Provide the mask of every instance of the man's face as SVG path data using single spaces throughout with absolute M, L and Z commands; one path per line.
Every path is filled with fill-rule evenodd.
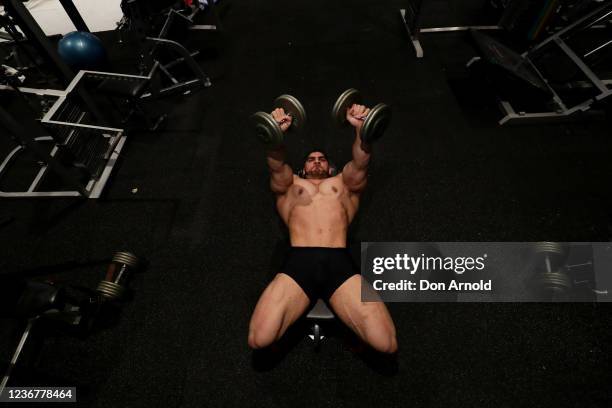
M 307 179 L 321 179 L 329 177 L 329 164 L 324 154 L 320 152 L 314 152 L 310 153 L 306 160 L 304 168 L 304 173 Z

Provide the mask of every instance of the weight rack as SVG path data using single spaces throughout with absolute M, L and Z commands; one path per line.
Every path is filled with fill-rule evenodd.
M 531 72 L 532 76 L 539 78 L 538 82 L 542 83 L 547 90 L 551 97 L 551 102 L 554 106 L 550 111 L 528 112 L 515 109 L 511 102 L 503 99 L 499 101 L 500 108 L 504 116 L 499 122 L 501 125 L 510 124 L 548 122 L 546 121 L 569 119 L 572 115 L 590 110 L 593 104 L 612 95 L 612 80 L 599 77 L 588 64 L 587 60 L 589 56 L 602 50 L 612 44 L 609 40 L 596 46 L 587 52 L 580 52 L 571 47 L 569 41 L 573 35 L 606 21 L 612 20 L 612 2 L 598 8 L 557 33 L 551 35 L 524 53 L 515 57 L 523 68 Z M 547 79 L 538 68 L 538 57 L 545 51 L 549 50 L 552 46 L 562 53 L 586 78 L 585 88 L 593 89 L 595 94 L 577 103 L 568 103 L 561 94 L 550 85 Z M 481 58 L 476 56 L 467 65 L 468 67 Z
M 39 122 L 50 135 L 34 138 L 28 135 L 24 128 L 6 112 L 0 108 L 0 122 L 8 128 L 20 145 L 11 151 L 0 165 L 0 178 L 6 173 L 11 162 L 24 150 L 32 150 L 41 167 L 26 191 L 0 191 L 0 197 L 9 198 L 50 197 L 85 197 L 94 199 L 100 197 L 120 154 L 125 142 L 126 136 L 123 129 L 89 124 L 85 123 L 90 113 L 85 107 L 92 103 L 82 104 L 79 97 L 83 90 L 77 90 L 81 81 L 112 79 L 140 81 L 148 77 L 92 71 L 80 71 L 64 91 L 35 89 L 31 88 L 14 88 L 0 85 L 0 90 L 9 90 L 55 99 L 52 105 Z M 50 169 L 54 172 L 73 190 L 39 191 L 40 185 Z M 76 176 L 70 167 L 77 168 L 88 177 L 85 182 Z M 48 154 L 41 146 L 42 143 L 52 143 L 53 147 Z M 66 165 L 64 160 L 60 160 L 60 156 L 67 158 L 71 165 Z

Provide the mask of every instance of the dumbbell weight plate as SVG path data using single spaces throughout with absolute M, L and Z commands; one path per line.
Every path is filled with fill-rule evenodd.
M 364 121 L 361 131 L 361 139 L 367 143 L 371 143 L 382 137 L 391 119 L 391 110 L 389 106 L 381 103 L 372 108 Z
M 360 92 L 354 88 L 350 88 L 342 93 L 338 98 L 335 103 L 332 110 L 332 120 L 339 125 L 343 125 L 346 121 L 346 110 L 356 103 L 359 104 L 362 102 L 362 97 Z
M 125 264 L 126 265 L 135 269 L 139 266 L 140 262 L 139 258 L 135 255 L 129 252 L 116 252 L 112 258 L 112 262 L 121 263 Z
M 103 296 L 108 299 L 121 299 L 125 296 L 126 292 L 126 288 L 118 284 L 108 281 L 104 280 L 99 283 L 97 287 L 97 291 Z
M 562 268 L 552 272 L 544 272 L 540 274 L 536 277 L 536 281 L 540 290 L 543 290 L 558 293 L 563 293 L 569 291 L 572 287 L 572 282 L 571 278 L 566 271 Z
M 557 254 L 565 258 L 569 252 L 569 247 L 566 243 L 556 242 L 533 242 L 533 249 L 535 253 L 552 253 Z
M 306 113 L 304 108 L 297 98 L 287 94 L 284 94 L 275 99 L 273 106 L 276 108 L 282 108 L 286 113 L 292 117 L 291 129 L 300 130 L 304 128 L 306 121 Z
M 257 136 L 265 145 L 273 145 L 282 143 L 284 137 L 281 127 L 274 119 L 271 114 L 263 112 L 258 112 L 251 116 L 251 118 L 255 126 Z
M 534 242 L 532 245 L 534 253 L 540 258 L 548 257 L 553 264 L 557 265 L 561 265 L 565 263 L 569 255 L 569 246 L 567 243 L 557 242 Z

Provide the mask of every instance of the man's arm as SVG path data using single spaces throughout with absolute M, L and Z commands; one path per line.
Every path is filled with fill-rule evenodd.
M 289 188 L 293 183 L 293 172 L 290 166 L 285 163 L 285 145 L 281 145 L 277 147 L 268 149 L 267 154 L 267 163 L 271 174 L 270 185 L 272 191 L 276 194 L 282 195 L 286 193 Z
M 271 174 L 270 187 L 273 192 L 280 195 L 285 194 L 289 188 L 293 183 L 293 172 L 290 166 L 285 163 L 286 152 L 284 142 L 276 146 L 267 146 L 267 163 Z M 276 108 L 271 114 L 273 117 L 279 124 L 284 134 L 287 131 L 291 124 L 292 118 L 284 112 L 283 108 Z
M 347 113 L 347 118 L 354 127 L 356 131 L 355 138 L 352 148 L 352 161 L 346 164 L 342 172 L 343 182 L 352 193 L 361 193 L 367 185 L 367 170 L 371 154 L 370 146 L 365 143 L 361 140 L 360 133 L 363 122 L 357 118 L 365 116 L 369 113 L 369 109 L 359 105 L 355 105 Z

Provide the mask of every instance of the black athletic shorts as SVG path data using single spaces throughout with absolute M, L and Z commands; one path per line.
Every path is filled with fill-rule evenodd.
M 355 264 L 346 248 L 304 247 L 291 247 L 284 264 L 281 272 L 291 277 L 304 291 L 312 303 L 319 298 L 328 301 L 338 287 L 342 285 L 347 279 L 356 274 L 359 274 L 359 270 Z

